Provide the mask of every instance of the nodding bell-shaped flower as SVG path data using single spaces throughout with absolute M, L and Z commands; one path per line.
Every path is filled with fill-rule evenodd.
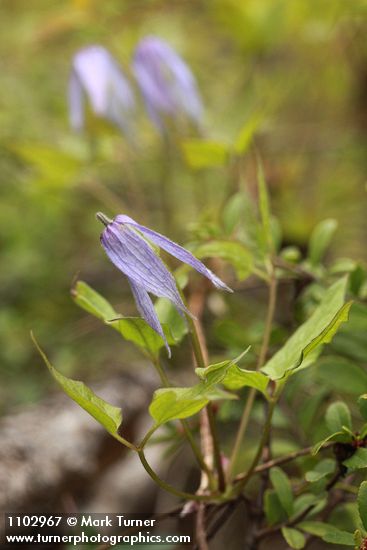
M 73 59 L 68 91 L 70 122 L 73 129 L 80 130 L 84 127 L 85 117 L 85 96 L 87 96 L 94 114 L 99 117 L 104 118 L 119 127 L 122 132 L 129 133 L 131 113 L 135 106 L 134 94 L 130 85 L 113 56 L 103 46 L 94 45 L 78 50 Z
M 170 350 L 149 294 L 161 297 L 167 298 L 172 302 L 179 312 L 192 316 L 183 302 L 173 276 L 150 245 L 149 241 L 167 252 L 179 260 L 189 265 L 206 277 L 219 289 L 233 292 L 230 288 L 187 250 L 159 233 L 139 224 L 129 217 L 124 215 L 118 215 L 113 221 L 109 219 L 102 213 L 98 213 L 97 218 L 106 226 L 101 235 L 101 243 L 107 255 L 114 265 L 126 275 L 130 284 L 138 310 L 149 326 L 162 337 L 170 357 Z
M 202 119 L 202 104 L 194 77 L 190 69 L 182 59 L 165 41 L 153 36 L 147 36 L 139 42 L 134 53 L 133 64 L 133 71 L 143 97 L 149 117 L 160 131 L 164 128 L 163 116 L 174 117 L 185 115 L 198 125 Z

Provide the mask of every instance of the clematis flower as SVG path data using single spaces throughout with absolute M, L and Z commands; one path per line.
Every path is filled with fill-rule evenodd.
M 133 91 L 127 79 L 122 72 L 113 56 L 102 46 L 94 45 L 82 49 L 74 56 L 69 83 L 68 95 L 69 99 L 70 122 L 73 129 L 78 130 L 83 128 L 85 120 L 85 94 L 88 98 L 92 109 L 95 115 L 106 119 L 116 125 L 124 132 L 129 133 L 130 112 L 134 109 L 135 103 Z
M 114 265 L 127 276 L 139 311 L 142 316 L 154 331 L 158 333 L 164 341 L 170 357 L 170 350 L 149 294 L 161 297 L 167 298 L 172 302 L 179 312 L 192 316 L 183 302 L 173 276 L 151 246 L 149 241 L 161 248 L 176 258 L 192 267 L 211 281 L 217 288 L 231 292 L 233 291 L 200 261 L 184 248 L 159 233 L 139 224 L 129 217 L 124 215 L 118 215 L 113 221 L 109 219 L 102 213 L 98 213 L 97 218 L 106 226 L 101 235 L 101 243 L 107 255 Z
M 141 40 L 136 48 L 133 60 L 133 71 L 144 99 L 147 111 L 151 119 L 158 129 L 162 130 L 164 125 L 161 118 L 166 115 L 174 118 L 182 113 L 196 123 L 200 122 L 202 115 L 202 104 L 194 77 L 190 69 L 182 59 L 165 41 L 153 36 L 148 36 Z

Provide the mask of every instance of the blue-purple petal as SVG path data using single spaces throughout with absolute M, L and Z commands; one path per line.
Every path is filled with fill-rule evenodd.
M 135 283 L 132 279 L 128 278 L 133 294 L 137 308 L 141 315 L 152 329 L 159 334 L 165 343 L 165 346 L 167 350 L 169 358 L 171 356 L 171 351 L 160 323 L 155 310 L 153 304 L 149 295 L 145 288 Z
M 98 116 L 103 117 L 115 124 L 124 131 L 128 131 L 130 126 L 130 113 L 134 110 L 135 102 L 132 88 L 115 60 L 107 50 L 101 46 L 94 45 L 79 50 L 74 57 L 72 71 L 69 83 L 69 104 L 72 127 L 82 128 L 84 121 L 84 92 L 89 99 L 93 112 Z
M 101 236 L 101 242 L 108 256 L 114 265 L 120 270 L 131 280 L 156 296 L 168 298 L 178 309 L 186 313 L 190 314 L 185 306 L 177 289 L 175 281 L 172 275 L 144 238 L 125 225 L 121 225 L 116 219 L 106 227 Z
M 145 235 L 154 243 L 179 260 L 191 266 L 197 271 L 209 279 L 217 288 L 231 292 L 233 291 L 227 285 L 192 254 L 184 248 L 161 234 L 137 223 L 132 219 L 127 216 L 119 215 L 114 219 L 119 223 L 133 226 Z
M 161 130 L 163 124 L 160 115 L 176 116 L 184 114 L 199 124 L 202 116 L 202 104 L 194 77 L 190 69 L 180 56 L 164 41 L 154 36 L 146 36 L 138 45 L 135 51 L 133 63 L 133 71 L 144 99 L 148 113 L 154 124 Z

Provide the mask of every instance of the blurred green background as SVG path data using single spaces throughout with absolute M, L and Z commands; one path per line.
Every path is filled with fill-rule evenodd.
M 52 356 L 53 363 L 74 376 L 103 378 L 108 371 L 133 364 L 137 357 L 133 348 L 74 306 L 69 290 L 78 274 L 127 314 L 135 314 L 135 307 L 124 279 L 108 262 L 99 244 L 100 228 L 93 215 L 100 209 L 111 215 L 123 212 L 156 229 L 168 231 L 167 211 L 169 215 L 169 235 L 183 242 L 190 239 L 198 224 L 215 219 L 226 196 L 238 187 L 239 175 L 251 187 L 255 178 L 253 150 L 249 149 L 239 164 L 195 169 L 184 159 L 185 141 L 193 136 L 190 128 L 177 131 L 169 153 L 140 105 L 137 115 L 137 147 L 133 148 L 116 130 L 92 119 L 85 134 L 77 135 L 69 128 L 66 92 L 73 53 L 85 45 L 97 42 L 110 50 L 129 76 L 132 51 L 141 37 L 152 33 L 168 41 L 190 65 L 198 81 L 205 108 L 205 136 L 224 146 L 232 144 L 243 126 L 257 120 L 254 141 L 262 158 L 275 212 L 282 225 L 284 243 L 305 246 L 312 228 L 322 218 L 333 217 L 340 223 L 332 254 L 366 260 L 366 240 L 367 42 L 367 2 L 363 0 L 148 0 L 47 0 L 1 0 L 0 5 L 1 107 L 0 115 L 1 241 L 0 294 L 1 411 L 23 402 L 38 400 L 53 385 L 35 352 L 29 336 L 31 328 Z M 162 180 L 167 194 L 168 206 L 161 201 Z

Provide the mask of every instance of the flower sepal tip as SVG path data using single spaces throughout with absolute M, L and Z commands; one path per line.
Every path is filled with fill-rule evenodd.
M 106 227 L 110 224 L 111 224 L 113 220 L 112 220 L 106 216 L 106 215 L 101 212 L 97 212 L 96 215 L 96 219 L 106 226 Z

